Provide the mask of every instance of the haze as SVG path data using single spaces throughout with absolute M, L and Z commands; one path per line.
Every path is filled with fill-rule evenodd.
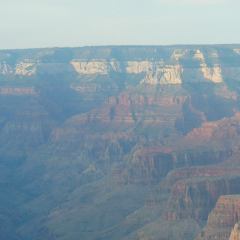
M 40 1 L 26 0 L 0 0 L 0 49 L 15 48 L 62 47 L 66 46 L 68 47 L 90 45 L 154 45 L 177 44 L 200 44 L 223 43 L 235 43 L 240 42 L 240 33 L 237 26 L 240 22 L 239 8 L 240 10 L 240 2 L 236 0 L 167 0 L 72 0 L 44 0 Z

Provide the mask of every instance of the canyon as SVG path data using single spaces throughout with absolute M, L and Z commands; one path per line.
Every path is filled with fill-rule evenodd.
M 240 189 L 240 107 L 239 103 L 240 91 L 240 45 L 223 45 L 183 46 L 118 46 L 13 50 L 0 50 L 0 201 L 0 239 L 17 240 L 102 240 L 106 239 L 117 240 L 234 240 L 239 239 Z

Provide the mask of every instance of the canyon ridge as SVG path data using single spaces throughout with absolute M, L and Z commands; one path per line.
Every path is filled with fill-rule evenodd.
M 182 45 L 178 46 L 114 46 L 71 48 L 55 48 L 0 51 L 0 239 L 7 240 L 163 240 L 240 240 L 240 229 L 240 59 L 240 45 Z

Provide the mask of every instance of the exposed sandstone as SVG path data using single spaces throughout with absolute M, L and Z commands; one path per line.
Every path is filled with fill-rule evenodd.
M 109 65 L 107 61 L 103 60 L 81 61 L 83 60 L 75 60 L 71 61 L 71 64 L 75 70 L 77 72 L 80 74 L 90 74 L 88 75 L 96 74 L 100 74 L 104 75 L 108 74 L 109 70 Z
M 154 125 L 159 124 L 162 126 L 170 126 L 173 128 L 176 120 L 181 113 L 182 105 L 186 99 L 186 96 L 175 96 L 177 97 L 160 96 L 144 95 L 127 92 L 123 92 L 118 96 L 111 97 L 103 104 L 101 108 L 92 111 L 86 114 L 83 114 L 72 119 L 76 124 L 85 124 L 93 122 L 100 124 L 109 124 L 117 126 L 120 124 L 124 124 L 131 125 L 141 121 L 142 124 L 147 125 Z
M 130 171 L 131 173 L 128 178 L 129 178 L 131 182 L 144 183 L 158 182 L 161 179 L 166 176 L 169 171 L 173 168 L 173 164 L 174 158 L 172 154 L 172 150 L 173 149 L 165 147 L 160 146 L 156 147 L 143 148 L 136 150 L 131 158 L 131 167 Z
M 228 240 L 233 226 L 235 225 L 234 229 L 231 235 L 232 239 L 236 239 L 233 237 L 239 236 L 239 234 L 238 230 L 239 226 L 235 224 L 239 221 L 240 217 L 240 196 L 238 195 L 228 195 L 224 196 L 221 196 L 218 200 L 215 207 L 209 215 L 206 227 L 204 229 L 201 234 L 197 237 L 197 240 L 210 240 L 214 239 L 223 240 Z
M 182 82 L 182 74 L 183 70 L 181 66 L 179 65 L 168 65 L 164 66 L 156 66 L 156 69 L 153 71 L 149 71 L 146 76 L 142 83 L 153 85 L 157 85 L 158 84 L 162 85 L 171 84 L 181 84 Z
M 206 225 L 207 217 L 215 205 L 219 195 L 239 193 L 239 152 L 234 152 L 236 161 L 225 162 L 234 149 L 240 146 L 240 118 L 228 116 L 239 110 L 238 96 L 240 69 L 237 53 L 231 52 L 231 47 L 213 46 L 207 47 L 201 46 L 193 58 L 195 46 L 163 47 L 109 47 L 73 49 L 59 49 L 4 51 L 0 54 L 1 61 L 9 64 L 2 67 L 4 73 L 11 73 L 10 77 L 0 76 L 3 96 L 1 95 L 0 137 L 1 179 L 1 204 L 3 211 L 2 219 L 14 221 L 13 231 L 7 236 L 0 239 L 52 239 L 60 237 L 64 239 L 150 239 L 193 240 L 199 231 L 198 226 Z M 37 69 L 36 78 L 24 78 L 15 76 L 16 63 L 25 62 L 26 57 L 32 58 L 29 63 L 36 61 Z M 217 81 L 214 75 L 220 75 L 220 70 L 216 73 L 210 69 L 215 65 L 220 67 L 217 63 L 221 63 L 221 76 L 226 79 L 226 84 L 212 84 L 212 80 Z M 84 62 L 83 66 L 77 66 L 80 70 L 80 75 L 70 63 L 73 57 Z M 148 75 L 152 84 L 140 84 Z M 35 86 L 33 90 L 22 90 L 27 86 Z M 205 124 L 210 119 L 223 119 Z M 29 97 L 35 91 L 38 97 Z M 205 78 L 200 67 L 205 68 Z M 19 74 L 28 74 L 21 70 Z M 95 65 L 91 62 L 102 62 Z M 19 151 L 23 157 L 19 158 Z M 1 229 L 8 225 L 3 224 Z M 15 97 L 23 95 L 27 97 Z
M 214 65 L 213 67 L 209 67 L 204 63 L 203 62 L 200 66 L 200 68 L 202 72 L 205 79 L 213 82 L 214 83 L 222 83 L 223 81 L 222 73 L 222 69 L 221 69 L 220 65 Z
M 79 74 L 100 74 L 105 75 L 110 73 L 111 71 L 116 72 L 125 72 L 129 74 L 136 74 L 145 73 L 146 75 L 145 80 L 144 78 L 143 83 L 154 85 L 159 84 L 181 84 L 182 82 L 181 75 L 183 70 L 180 65 L 164 65 L 163 62 L 141 61 L 130 61 L 126 62 L 126 69 L 120 69 L 120 63 L 116 61 L 98 60 L 85 61 L 81 60 L 74 60 L 70 63 Z
M 27 62 L 21 62 L 17 64 L 15 70 L 15 74 L 18 75 L 27 76 L 31 76 L 35 74 L 36 74 L 36 65 L 35 63 Z
M 220 65 L 215 64 L 215 65 L 210 67 L 206 64 L 204 55 L 203 54 L 200 50 L 196 50 L 195 55 L 194 53 L 194 58 L 201 62 L 199 68 L 201 72 L 203 75 L 204 79 L 205 79 L 214 83 L 222 83 L 223 81 L 222 73 L 222 69 L 221 69 Z M 214 58 L 218 57 L 217 54 L 218 53 L 215 53 Z
M 153 63 L 149 61 L 131 61 L 127 62 L 126 72 L 132 74 L 147 73 L 145 72 L 151 71 L 153 67 Z
M 199 142 L 203 142 L 208 141 L 212 138 L 214 133 L 218 127 L 218 122 L 206 122 L 199 128 L 194 129 L 189 133 L 187 134 L 186 138 L 188 141 L 192 141 L 197 140 Z
M 183 78 L 183 72 L 190 75 L 194 74 L 196 79 L 199 79 L 197 72 L 201 72 L 203 79 L 216 83 L 223 83 L 222 68 L 216 64 L 213 66 L 207 66 L 203 54 L 197 51 L 194 56 L 194 58 L 200 60 L 199 68 L 191 69 L 184 69 L 179 63 L 173 64 L 167 64 L 162 61 L 151 61 L 147 60 L 131 61 L 108 60 L 104 59 L 80 60 L 75 59 L 70 62 L 70 64 L 76 72 L 82 75 L 107 75 L 112 72 L 132 74 L 144 74 L 145 76 L 141 82 L 146 84 L 155 85 L 182 84 L 186 79 Z M 0 63 L 0 73 L 7 75 L 14 74 L 24 76 L 31 76 L 36 74 L 37 64 L 28 59 L 17 63 L 14 71 L 7 63 Z M 45 64 L 39 63 L 37 67 L 43 71 L 49 72 L 60 71 L 55 69 L 53 64 L 49 63 Z M 171 57 L 174 60 L 178 62 L 181 58 L 185 56 L 186 50 L 181 50 L 179 49 L 174 51 Z M 66 63 L 65 66 L 60 67 L 66 69 L 70 66 Z M 50 69 L 47 69 L 49 65 Z M 189 73 L 193 71 L 194 73 Z
M 240 240 L 240 227 L 239 223 L 236 223 L 231 233 L 229 240 Z
M 238 176 L 226 177 L 226 176 L 207 178 L 203 177 L 199 178 L 191 178 L 184 180 L 177 181 L 174 185 L 171 192 L 171 198 L 170 196 L 168 207 L 170 211 L 167 212 L 166 216 L 168 220 L 174 220 L 188 218 L 192 218 L 200 222 L 205 221 L 210 211 L 214 206 L 217 200 L 221 195 L 232 194 L 236 194 L 240 192 L 240 187 L 238 183 L 240 179 L 239 174 Z
M 126 62 L 126 69 L 120 69 L 120 63 L 116 61 L 97 60 L 91 61 L 74 60 L 70 63 L 79 74 L 97 74 L 106 75 L 110 73 L 111 71 L 116 72 L 125 72 L 129 74 L 138 74 L 142 73 L 147 74 L 142 82 L 142 83 L 154 85 L 159 84 L 165 85 L 166 84 L 182 84 L 182 79 L 181 75 L 183 70 L 180 65 L 166 65 L 162 62 L 142 61 L 130 61 Z

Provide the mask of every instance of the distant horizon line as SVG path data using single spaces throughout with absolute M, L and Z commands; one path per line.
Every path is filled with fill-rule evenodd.
M 184 44 L 185 43 L 181 44 L 135 44 L 107 44 L 105 45 L 101 44 L 97 45 L 93 45 L 65 46 L 54 46 L 36 47 L 32 47 L 26 48 L 28 47 L 18 48 L 0 48 L 0 51 L 5 51 L 24 50 L 32 50 L 51 49 L 67 49 L 86 48 L 95 48 L 114 47 L 182 47 L 186 46 L 193 47 L 200 46 L 198 47 L 205 46 L 235 46 L 240 45 L 240 43 L 191 43 L 193 44 L 189 43 Z

